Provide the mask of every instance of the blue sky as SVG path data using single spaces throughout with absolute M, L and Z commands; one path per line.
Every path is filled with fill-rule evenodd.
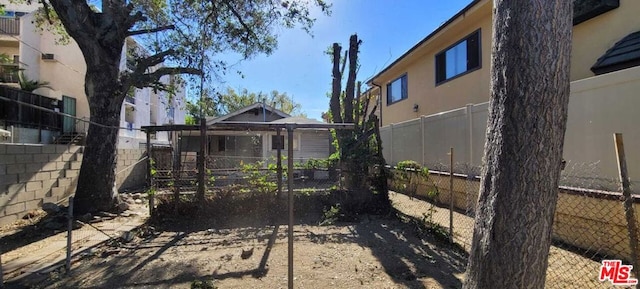
M 313 37 L 299 29 L 279 31 L 279 48 L 270 56 L 260 55 L 233 67 L 243 73 L 244 79 L 234 72 L 224 76 L 222 87 L 228 86 L 237 89 L 245 88 L 252 92 L 277 90 L 293 96 L 295 101 L 301 103 L 303 112 L 309 117 L 320 120 L 320 113 L 327 110 L 329 100 L 325 95 L 331 88 L 331 64 L 329 56 L 324 53 L 333 42 L 340 42 L 344 50 L 348 45 L 349 36 L 355 32 L 363 42 L 359 57 L 361 66 L 357 79 L 364 81 L 379 72 L 468 4 L 472 0 L 451 0 L 447 1 L 427 0 L 333 0 L 332 16 L 326 17 L 315 11 L 317 20 L 312 30 Z

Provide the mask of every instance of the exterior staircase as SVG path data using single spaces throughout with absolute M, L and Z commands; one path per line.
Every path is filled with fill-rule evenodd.
M 84 133 L 77 133 L 73 132 L 75 133 L 65 133 L 55 138 L 53 142 L 55 144 L 61 144 L 68 145 L 70 144 L 82 146 L 85 144 L 85 140 L 86 136 Z
M 76 188 L 80 169 L 83 157 L 83 147 L 80 147 L 77 151 L 71 154 L 68 161 L 62 169 L 58 170 L 59 175 L 56 181 L 51 188 L 45 195 L 43 202 L 62 203 L 66 201 L 66 197 L 74 193 Z

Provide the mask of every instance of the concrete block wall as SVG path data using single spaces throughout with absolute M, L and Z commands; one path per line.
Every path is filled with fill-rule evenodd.
M 146 186 L 146 168 L 145 149 L 118 149 L 116 172 L 116 188 L 120 191 L 140 188 Z
M 45 202 L 57 202 L 74 191 L 82 159 L 82 146 L 52 145 L 10 144 L 0 144 L 0 225 L 5 225 L 14 222 L 28 212 L 38 208 Z
M 40 208 L 46 202 L 59 202 L 75 192 L 78 177 L 83 157 L 83 146 L 25 144 L 0 144 L 0 226 L 9 224 L 21 218 L 29 211 Z M 122 190 L 141 187 L 145 185 L 146 171 L 146 161 L 140 161 L 144 156 L 145 151 L 140 149 L 124 149 L 118 151 L 118 159 L 116 171 L 116 184 L 118 190 Z

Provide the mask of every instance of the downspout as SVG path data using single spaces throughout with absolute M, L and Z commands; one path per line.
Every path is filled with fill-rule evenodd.
M 376 82 L 371 81 L 371 84 L 374 86 L 378 87 L 379 91 L 378 101 L 379 113 L 379 117 L 380 127 L 382 127 L 382 86 L 375 83 Z

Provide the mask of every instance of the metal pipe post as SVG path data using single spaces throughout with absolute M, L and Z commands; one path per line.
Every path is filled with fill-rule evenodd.
M 73 200 L 74 200 L 73 196 L 69 196 L 68 217 L 68 222 L 67 241 L 66 260 L 65 267 L 67 275 L 70 271 L 71 261 L 72 240 L 73 220 Z
M 449 156 L 450 154 L 450 167 L 449 174 L 450 172 L 449 181 L 450 200 L 449 217 L 449 238 L 451 243 L 453 243 L 453 218 L 454 202 L 453 181 L 453 166 L 454 150 L 451 146 Z
M 293 260 L 293 237 L 294 215 L 294 210 L 293 181 L 293 127 L 287 127 L 288 139 L 288 206 L 289 213 L 288 232 L 288 288 L 293 289 L 293 271 L 294 267 Z

